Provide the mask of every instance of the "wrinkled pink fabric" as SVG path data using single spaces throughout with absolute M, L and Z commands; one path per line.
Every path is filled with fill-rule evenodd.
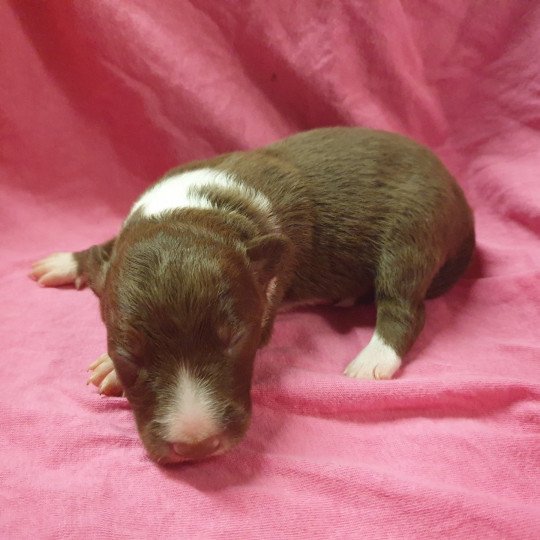
M 109 0 L 14 0 L 0 3 L 0 217 L 1 297 L 0 342 L 0 539 L 40 538 L 540 538 L 540 4 L 530 1 L 452 0 L 322 1 L 254 0 L 245 2 Z M 280 315 L 272 342 L 258 354 L 253 387 L 254 419 L 246 440 L 230 454 L 206 463 L 161 469 L 146 458 L 126 400 L 101 398 L 86 384 L 86 366 L 106 348 L 95 297 L 88 291 L 41 289 L 26 277 L 31 261 L 53 251 L 82 249 L 115 233 L 137 193 L 172 165 L 230 150 L 255 147 L 304 129 L 339 124 L 373 126 L 407 134 L 435 149 L 459 180 L 476 212 L 479 256 L 465 278 L 448 294 L 427 304 L 427 325 L 397 380 L 374 382 L 349 380 L 340 372 L 370 338 L 374 322 L 374 308 L 319 308 Z

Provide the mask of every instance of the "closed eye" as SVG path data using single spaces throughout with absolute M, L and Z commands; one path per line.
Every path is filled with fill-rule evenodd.
M 236 327 L 226 323 L 218 326 L 217 333 L 219 338 L 224 347 L 226 354 L 233 354 L 239 345 L 241 344 L 242 340 L 246 333 L 244 328 L 240 327 Z
M 232 349 L 239 344 L 243 337 L 244 337 L 245 333 L 243 330 L 239 330 L 234 333 L 233 334 L 229 342 L 227 349 Z

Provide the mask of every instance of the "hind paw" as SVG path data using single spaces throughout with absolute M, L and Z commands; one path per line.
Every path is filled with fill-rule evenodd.
M 386 379 L 391 379 L 401 365 L 401 360 L 393 348 L 388 345 L 375 333 L 369 344 L 366 347 L 347 367 L 344 374 L 350 377 L 354 378 L 375 380 Z

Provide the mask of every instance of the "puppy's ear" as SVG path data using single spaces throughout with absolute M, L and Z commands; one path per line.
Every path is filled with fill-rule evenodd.
M 246 252 L 257 280 L 264 290 L 267 291 L 269 285 L 273 278 L 277 277 L 280 271 L 290 256 L 292 251 L 292 245 L 289 239 L 284 236 L 277 234 L 270 234 L 258 237 L 248 242 Z
M 84 251 L 75 253 L 74 256 L 77 262 L 79 273 L 85 276 L 90 287 L 98 297 L 101 293 L 104 287 L 105 281 L 110 264 L 110 260 L 115 241 L 114 238 L 102 244 L 95 245 Z

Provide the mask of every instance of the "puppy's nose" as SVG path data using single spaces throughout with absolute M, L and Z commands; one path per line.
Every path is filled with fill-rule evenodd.
M 174 452 L 179 456 L 187 460 L 193 460 L 202 459 L 213 454 L 218 450 L 219 450 L 222 444 L 222 440 L 220 436 L 213 436 L 206 439 L 192 443 L 176 442 L 171 445 Z

